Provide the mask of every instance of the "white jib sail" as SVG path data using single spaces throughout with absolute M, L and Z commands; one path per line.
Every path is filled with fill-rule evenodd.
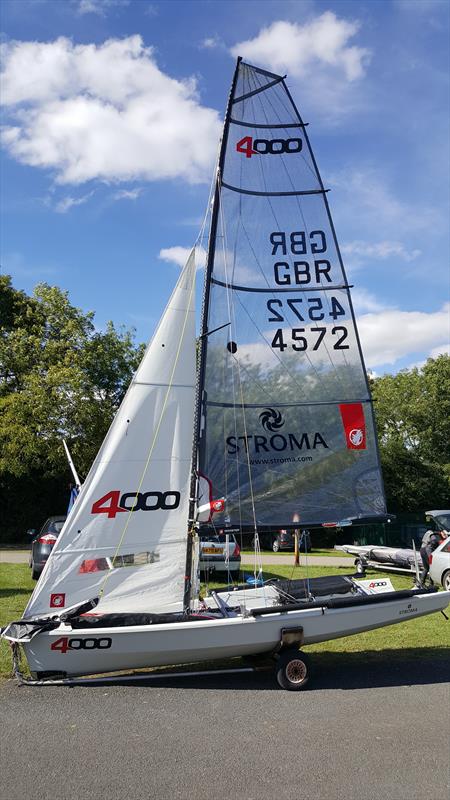
M 195 388 L 195 259 L 192 251 L 158 326 L 96 458 L 25 611 L 25 617 L 45 615 L 99 596 L 98 612 L 174 611 L 182 608 L 184 588 Z

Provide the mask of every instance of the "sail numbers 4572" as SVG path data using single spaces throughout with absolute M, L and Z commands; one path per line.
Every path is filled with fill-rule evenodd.
M 300 298 L 296 297 L 283 300 L 277 298 L 267 299 L 267 310 L 272 315 L 268 317 L 268 322 L 282 322 L 289 320 L 285 317 L 291 312 L 300 321 L 305 321 L 305 317 L 312 321 L 322 321 L 327 315 L 335 321 L 341 316 L 345 316 L 346 312 L 344 308 L 335 296 L 329 297 L 328 306 L 324 308 L 323 298 L 317 297 Z
M 325 327 L 282 329 L 277 329 L 271 343 L 272 349 L 277 349 L 283 352 L 289 347 L 296 351 L 304 351 L 309 349 L 318 350 L 328 332 L 333 336 L 332 349 L 339 350 L 349 349 L 349 344 L 344 344 L 348 334 L 347 328 L 343 326 L 335 326 L 330 330 Z M 287 343 L 286 339 L 291 339 Z

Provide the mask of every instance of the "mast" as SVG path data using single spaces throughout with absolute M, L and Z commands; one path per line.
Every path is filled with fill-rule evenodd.
M 207 261 L 205 271 L 201 318 L 201 331 L 199 339 L 200 349 L 198 363 L 198 373 L 194 420 L 194 428 L 188 525 L 188 536 L 186 560 L 186 571 L 184 601 L 184 609 L 188 610 L 190 603 L 193 546 L 197 484 L 197 457 L 201 428 L 204 382 L 208 331 L 207 325 L 210 290 L 210 280 L 213 268 L 216 246 L 216 237 L 220 206 L 220 189 L 227 144 L 232 101 L 234 94 L 242 57 L 238 57 L 227 102 L 222 138 L 218 162 L 208 245 Z

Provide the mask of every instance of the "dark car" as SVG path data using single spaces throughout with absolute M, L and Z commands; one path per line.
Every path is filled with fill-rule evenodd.
M 294 530 L 280 529 L 272 532 L 259 532 L 260 545 L 262 549 L 269 549 L 274 552 L 278 552 L 283 550 L 292 552 L 295 548 Z M 300 553 L 309 552 L 311 549 L 311 538 L 309 532 L 299 533 L 299 549 Z
M 47 519 L 41 529 L 37 536 L 34 528 L 26 532 L 34 537 L 31 544 L 31 550 L 29 562 L 32 572 L 32 578 L 37 580 L 42 571 L 67 517 L 65 516 L 54 516 Z

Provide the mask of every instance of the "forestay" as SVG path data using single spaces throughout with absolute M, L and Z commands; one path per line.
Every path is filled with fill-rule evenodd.
M 216 525 L 259 526 L 318 525 L 350 518 L 380 517 L 386 514 L 369 390 L 346 278 L 324 190 L 304 127 L 283 78 L 240 62 L 224 131 L 225 150 L 216 195 L 216 227 L 212 226 L 208 271 L 207 301 L 202 434 L 200 444 L 200 469 L 212 482 L 214 497 L 226 497 L 225 512 L 214 517 Z
M 97 610 L 111 612 L 181 610 L 184 590 L 195 381 L 195 314 L 194 297 L 195 263 L 193 251 L 180 277 L 155 333 L 69 516 L 25 612 L 26 617 L 48 614 L 51 609 L 64 609 L 97 596 L 101 598 Z

